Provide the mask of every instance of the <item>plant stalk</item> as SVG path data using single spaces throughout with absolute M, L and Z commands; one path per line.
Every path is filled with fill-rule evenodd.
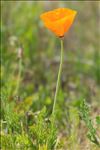
M 18 94 L 19 92 L 19 88 L 21 79 L 22 67 L 22 58 L 19 58 L 19 67 L 18 78 L 16 88 L 15 94 Z
M 55 113 L 55 109 L 57 98 L 57 96 L 59 88 L 61 75 L 62 70 L 63 56 L 63 50 L 64 52 L 63 43 L 63 39 L 61 39 L 61 50 L 60 63 L 58 74 L 57 81 L 55 94 L 54 99 L 54 101 L 52 113 L 53 117 Z

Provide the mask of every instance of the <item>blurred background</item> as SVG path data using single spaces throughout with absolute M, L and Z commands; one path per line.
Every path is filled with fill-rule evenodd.
M 20 91 L 21 95 L 24 91 L 28 95 L 33 94 L 34 90 L 38 90 L 41 86 L 46 89 L 49 87 L 48 94 L 51 94 L 53 89 L 55 89 L 56 82 L 59 64 L 60 58 L 60 42 L 58 38 L 44 27 L 43 23 L 40 19 L 40 14 L 44 12 L 55 8 L 62 7 L 66 7 L 74 9 L 78 12 L 77 16 L 73 25 L 67 34 L 65 34 L 64 41 L 64 55 L 63 70 L 61 82 L 63 91 L 68 95 L 68 99 L 74 100 L 80 98 L 80 96 L 86 97 L 87 100 L 91 101 L 92 99 L 96 101 L 96 97 L 98 94 L 97 88 L 100 82 L 100 68 L 99 63 L 100 59 L 99 52 L 100 54 L 99 34 L 100 30 L 99 29 L 100 22 L 99 17 L 99 2 L 66 2 L 62 1 L 54 2 L 49 1 L 41 2 L 28 1 L 24 2 L 19 2 L 17 1 L 13 2 L 7 1 L 9 2 L 2 2 L 2 27 L 1 31 L 2 39 L 2 69 L 4 70 L 5 80 L 12 82 L 16 82 L 18 67 L 18 57 L 17 59 L 18 48 L 22 47 L 23 51 L 23 66 L 22 81 L 20 87 Z
M 61 87 L 59 91 L 57 108 L 60 110 L 57 115 L 58 119 L 58 125 L 62 122 L 61 127 L 62 129 L 62 125 L 68 126 L 67 121 L 68 119 L 66 115 L 69 105 L 76 105 L 81 98 L 85 98 L 88 103 L 92 106 L 94 115 L 99 113 L 100 87 L 100 26 L 100 8 L 99 10 L 100 2 L 98 1 L 72 1 L 68 2 L 62 1 L 36 1 L 2 1 L 2 17 L 1 21 L 2 51 L 1 64 L 2 86 L 9 91 L 10 101 L 13 99 L 23 101 L 23 103 L 26 98 L 28 100 L 22 108 L 27 110 L 26 104 L 30 106 L 30 99 L 32 99 L 32 103 L 31 108 L 33 112 L 40 110 L 45 104 L 48 109 L 48 114 L 51 113 L 56 83 L 58 70 L 60 61 L 60 40 L 52 33 L 45 28 L 40 18 L 41 13 L 57 8 L 62 7 L 73 9 L 78 12 L 74 22 L 69 32 L 65 34 L 64 41 L 64 54 L 63 71 L 61 79 Z M 14 97 L 18 76 L 19 64 L 19 59 L 18 57 L 19 51 L 20 48 L 22 52 L 22 65 L 21 80 L 19 88 L 19 93 Z M 59 119 L 62 120 L 59 124 Z

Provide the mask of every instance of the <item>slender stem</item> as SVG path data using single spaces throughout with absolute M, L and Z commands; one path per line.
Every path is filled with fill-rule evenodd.
M 62 70 L 63 56 L 63 48 L 64 50 L 63 45 L 63 39 L 61 39 L 61 53 L 60 60 L 60 64 L 59 68 L 57 81 L 55 94 L 54 98 L 54 102 L 53 107 L 52 114 L 53 116 L 55 112 L 55 108 L 57 97 L 58 92 L 60 83 L 61 74 Z
M 22 66 L 22 58 L 19 58 L 19 67 L 18 78 L 16 88 L 15 94 L 18 94 L 19 90 L 19 87 L 21 79 Z

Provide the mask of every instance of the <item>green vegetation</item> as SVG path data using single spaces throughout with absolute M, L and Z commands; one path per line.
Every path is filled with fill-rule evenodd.
M 68 2 L 60 1 L 56 2 L 24 1 L 1 1 L 1 9 L 2 15 L 1 22 L 1 109 L 0 113 L 1 119 L 1 149 L 4 150 L 71 150 L 99 150 L 100 142 L 100 56 L 99 33 L 99 2 L 95 2 L 89 1 L 85 2 L 75 1 Z M 74 23 L 69 32 L 64 36 L 64 56 L 60 86 L 58 92 L 55 108 L 55 116 L 52 116 L 52 112 L 58 71 L 60 60 L 60 40 L 56 37 L 44 27 L 40 18 L 41 13 L 47 10 L 53 9 L 60 7 L 66 7 L 77 10 L 78 14 Z
M 92 120 L 90 119 L 89 112 L 89 108 L 85 101 L 82 101 L 80 106 L 80 110 L 82 118 L 86 124 L 86 125 L 88 129 L 89 130 L 87 135 L 90 140 L 91 141 L 100 147 L 100 143 L 99 142 L 96 134 L 96 130 L 93 126 Z M 97 123 L 98 123 L 99 117 L 98 115 L 96 118 L 97 119 Z

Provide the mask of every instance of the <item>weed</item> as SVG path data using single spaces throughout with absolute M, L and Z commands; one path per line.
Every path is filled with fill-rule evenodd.
M 89 114 L 89 109 L 88 105 L 87 105 L 85 100 L 83 100 L 82 102 L 81 100 L 80 108 L 80 112 L 81 116 L 85 123 L 88 129 L 87 137 L 91 140 L 90 141 L 94 143 L 100 147 L 100 145 L 96 132 L 96 128 L 93 127 L 93 124 Z M 97 121 L 98 123 L 99 119 L 97 116 Z

